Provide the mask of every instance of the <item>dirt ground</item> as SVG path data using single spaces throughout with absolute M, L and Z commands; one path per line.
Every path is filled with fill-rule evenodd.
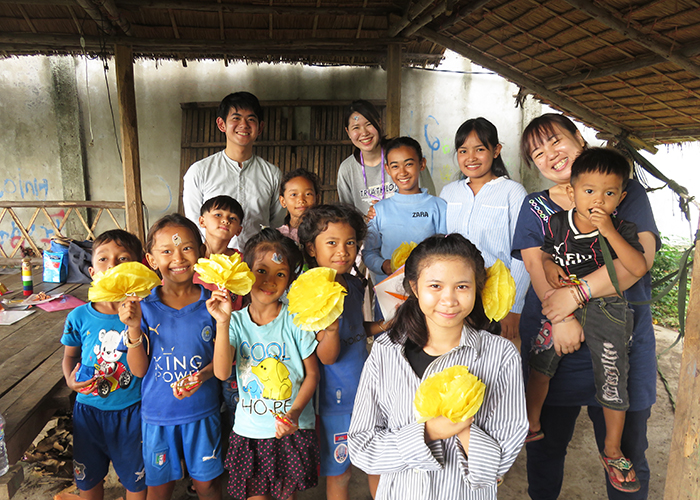
M 582 410 L 573 439 L 568 452 L 563 489 L 559 498 L 569 500 L 576 500 L 605 498 L 605 474 L 597 458 L 593 431 L 586 412 Z M 657 376 L 657 402 L 653 407 L 648 431 L 649 447 L 647 456 L 650 464 L 652 476 L 649 499 L 662 499 L 674 417 L 670 401 L 661 379 Z M 30 464 L 24 464 L 25 482 L 12 500 L 48 500 L 61 491 L 78 492 L 72 488 L 72 483 L 51 477 L 37 475 Z M 527 498 L 527 489 L 524 448 L 514 465 L 505 477 L 505 482 L 498 490 L 498 498 L 502 500 L 518 500 Z M 660 358 L 659 365 L 669 384 L 672 394 L 676 398 L 682 349 L 680 344 Z M 351 484 L 351 499 L 371 500 L 364 473 L 354 468 Z M 656 327 L 657 353 L 661 352 L 675 340 L 677 332 Z M 112 471 L 107 479 L 105 500 L 115 500 L 125 494 L 120 486 L 116 477 Z M 322 480 L 318 488 L 297 495 L 298 500 L 320 500 L 325 498 L 325 484 Z M 189 500 L 183 484 L 178 484 L 172 500 Z

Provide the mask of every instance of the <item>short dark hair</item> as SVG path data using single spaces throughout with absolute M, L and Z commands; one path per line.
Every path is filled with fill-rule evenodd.
M 578 156 L 572 165 L 571 170 L 570 182 L 572 186 L 576 183 L 580 175 L 588 173 L 598 173 L 606 175 L 615 175 L 621 178 L 622 182 L 622 188 L 625 188 L 630 177 L 631 171 L 631 166 L 627 158 L 619 152 L 611 148 L 593 147 L 585 150 Z
M 220 102 L 217 112 L 217 117 L 222 119 L 225 122 L 232 109 L 237 110 L 248 110 L 253 112 L 259 121 L 263 121 L 263 109 L 257 97 L 253 93 L 242 91 L 229 94 Z
M 527 159 L 528 166 L 533 166 L 532 155 L 533 148 L 542 147 L 542 139 L 553 136 L 555 132 L 553 127 L 556 126 L 569 133 L 574 137 L 579 131 L 575 124 L 568 118 L 562 114 L 554 113 L 546 113 L 532 120 L 523 131 L 520 142 L 521 156 Z M 584 150 L 588 147 L 584 140 Z
M 315 242 L 317 236 L 327 229 L 329 223 L 348 223 L 354 230 L 358 250 L 367 233 L 367 227 L 364 221 L 363 215 L 353 206 L 348 204 L 328 204 L 324 205 L 318 205 L 307 210 L 302 217 L 298 230 L 299 242 L 303 249 L 305 257 L 309 267 L 317 267 L 317 263 L 315 259 L 309 255 L 306 249 L 307 244 Z
M 153 224 L 149 230 L 146 245 L 146 252 L 150 253 L 153 247 L 155 235 L 161 230 L 167 227 L 176 226 L 180 226 L 190 230 L 194 238 L 198 253 L 201 252 L 201 248 L 203 244 L 201 234 L 196 224 L 179 213 L 175 213 L 164 216 Z
M 112 230 L 106 231 L 96 237 L 92 246 L 94 252 L 99 247 L 107 243 L 113 242 L 122 247 L 131 253 L 135 261 L 141 262 L 143 259 L 143 247 L 141 241 L 134 235 L 122 229 L 114 229 Z
M 248 240 L 245 245 L 243 255 L 244 263 L 245 261 L 251 270 L 256 259 L 261 252 L 275 251 L 280 253 L 289 262 L 290 272 L 288 286 L 300 273 L 303 260 L 302 254 L 296 243 L 290 238 L 283 235 L 275 229 L 269 228 L 264 228 L 259 232 Z
M 393 326 L 389 333 L 389 337 L 393 343 L 404 344 L 407 340 L 423 349 L 428 341 L 428 333 L 425 315 L 420 308 L 418 300 L 411 286 L 417 282 L 421 272 L 435 259 L 444 258 L 457 258 L 465 260 L 473 268 L 475 276 L 475 303 L 472 311 L 464 321 L 475 329 L 484 329 L 490 323 L 483 310 L 482 293 L 486 280 L 486 272 L 482 255 L 475 245 L 458 233 L 454 233 L 447 235 L 434 235 L 421 242 L 410 254 L 405 264 L 404 271 L 405 275 L 403 285 L 408 298 L 397 310 Z
M 477 117 L 466 121 L 460 125 L 455 135 L 455 152 L 463 145 L 467 138 L 472 132 L 476 132 L 478 138 L 486 147 L 493 151 L 499 143 L 498 133 L 495 125 L 488 120 L 482 117 Z M 492 173 L 498 177 L 507 176 L 509 175 L 501 154 L 499 154 L 493 161 L 491 168 Z
M 237 215 L 241 224 L 243 223 L 244 216 L 244 212 L 242 207 L 238 201 L 231 197 L 226 195 L 220 195 L 209 199 L 203 204 L 200 210 L 200 215 L 202 215 L 213 210 L 219 209 L 226 210 Z
M 401 137 L 397 137 L 389 140 L 385 146 L 385 158 L 389 158 L 388 157 L 389 152 L 395 149 L 402 147 L 408 147 L 414 149 L 418 156 L 419 161 L 423 159 L 422 149 L 419 143 L 414 139 L 410 137 L 406 136 Z M 388 165 L 388 160 L 385 160 L 387 163 Z

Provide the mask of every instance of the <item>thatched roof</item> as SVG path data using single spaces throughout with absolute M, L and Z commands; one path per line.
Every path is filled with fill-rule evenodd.
M 111 54 L 116 43 L 131 45 L 136 57 L 188 60 L 206 58 L 260 62 L 289 62 L 332 65 L 384 65 L 388 44 L 402 43 L 404 65 L 437 65 L 445 48 L 450 48 L 521 86 L 523 96 L 530 93 L 607 134 L 629 137 L 639 145 L 700 139 L 700 6 L 696 0 L 608 0 L 596 3 L 591 0 L 413 0 L 347 0 L 341 1 L 243 0 L 0 0 L 0 55 L 55 54 Z

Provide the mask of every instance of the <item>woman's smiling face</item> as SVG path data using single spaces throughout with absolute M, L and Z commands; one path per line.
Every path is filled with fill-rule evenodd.
M 571 165 L 584 148 L 585 142 L 578 130 L 575 135 L 561 128 L 558 124 L 551 123 L 551 135 L 544 130 L 538 145 L 533 144 L 530 155 L 533 162 L 545 178 L 559 184 L 568 184 L 571 174 Z

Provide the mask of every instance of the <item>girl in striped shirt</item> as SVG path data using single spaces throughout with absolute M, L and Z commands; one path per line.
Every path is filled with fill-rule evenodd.
M 474 245 L 459 234 L 430 236 L 413 250 L 406 263 L 404 285 L 408 298 L 397 312 L 394 324 L 388 335 L 377 337 L 361 376 L 348 436 L 351 461 L 367 474 L 381 474 L 376 500 L 392 499 L 451 500 L 455 499 L 486 500 L 496 499 L 497 482 L 511 466 L 521 448 L 528 428 L 519 355 L 511 342 L 482 330 L 488 323 L 481 301 L 481 294 L 486 278 L 483 258 Z M 474 417 L 456 424 L 444 417 L 436 417 L 422 424 L 416 421 L 413 400 L 420 383 L 432 374 L 455 365 L 464 365 L 487 386 L 483 404 Z
M 500 322 L 489 325 L 488 331 L 500 334 L 506 338 L 519 341 L 519 320 L 529 282 L 529 276 L 522 261 L 511 258 L 512 240 L 520 211 L 526 192 L 522 185 L 508 178 L 508 172 L 502 158 L 497 129 L 491 122 L 483 117 L 466 120 L 458 129 L 455 135 L 455 148 L 459 168 L 465 178 L 446 185 L 439 196 L 448 202 L 446 220 L 448 233 L 459 233 L 472 242 L 482 253 L 487 267 L 492 266 L 498 258 L 508 267 L 516 283 L 516 301 L 509 314 Z

